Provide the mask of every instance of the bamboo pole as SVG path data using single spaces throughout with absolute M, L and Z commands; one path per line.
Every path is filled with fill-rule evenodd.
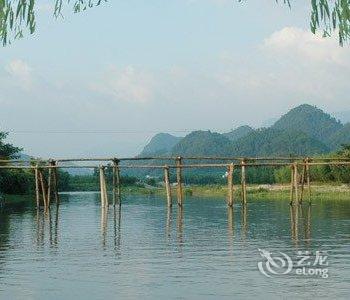
M 118 200 L 119 206 L 121 206 L 121 186 L 120 169 L 119 164 L 120 160 L 116 158 L 114 158 L 113 161 L 113 203 L 114 207 L 116 204 L 117 198 Z
M 179 206 L 182 206 L 183 204 L 183 196 L 182 179 L 182 159 L 181 157 L 177 157 L 176 160 L 176 164 L 177 186 L 177 201 Z
M 58 172 L 57 163 L 55 160 L 52 165 L 56 167 L 53 170 L 53 176 L 54 190 L 55 200 L 56 204 L 59 204 L 59 200 L 58 187 Z
M 242 195 L 242 201 L 245 206 L 247 202 L 246 179 L 246 169 L 245 160 L 242 160 L 241 163 L 241 177 Z
M 227 178 L 228 182 L 228 206 L 231 207 L 233 206 L 234 199 L 233 194 L 233 181 L 234 165 L 235 164 L 231 163 L 228 168 L 228 174 Z
M 169 168 L 170 167 L 166 166 L 164 168 L 164 179 L 166 191 L 167 201 L 167 205 L 168 207 L 172 207 L 172 199 L 171 190 L 170 181 Z
M 298 167 L 296 163 L 293 164 L 294 170 L 294 186 L 295 194 L 294 201 L 293 201 L 295 205 L 298 203 Z
M 116 170 L 116 177 L 117 191 L 117 195 L 119 206 L 121 206 L 121 179 L 120 172 L 119 161 L 117 161 Z
M 113 192 L 113 206 L 117 205 L 116 204 L 116 196 L 117 198 L 116 192 L 117 194 L 116 189 L 116 176 L 117 170 L 116 163 L 117 162 L 113 161 L 113 172 L 112 176 Z
M 103 207 L 107 207 L 108 205 L 107 193 L 106 184 L 105 176 L 104 171 L 104 167 L 102 166 L 100 166 L 100 183 L 101 201 L 101 206 Z
M 290 197 L 290 205 L 293 205 L 294 193 L 294 166 L 293 163 L 290 167 L 291 171 L 291 182 Z
M 48 178 L 47 193 L 47 205 L 50 206 L 51 196 L 51 189 L 52 173 L 52 169 L 51 167 L 48 171 Z
M 36 203 L 38 209 L 40 206 L 40 200 L 39 183 L 39 178 L 38 169 L 38 165 L 36 165 L 35 172 L 35 183 L 36 199 Z
M 304 164 L 303 169 L 301 176 L 301 189 L 299 202 L 301 205 L 303 201 L 304 191 L 304 187 L 306 179 L 306 164 Z
M 310 204 L 311 202 L 311 192 L 310 177 L 310 165 L 309 167 L 310 158 L 307 158 L 306 161 L 306 171 L 308 191 L 309 201 Z

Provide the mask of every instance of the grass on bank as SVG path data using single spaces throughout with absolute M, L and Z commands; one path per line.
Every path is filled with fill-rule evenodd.
M 252 185 L 247 188 L 248 197 L 250 196 L 263 199 L 267 198 L 272 199 L 290 199 L 290 185 Z M 317 198 L 343 200 L 350 200 L 350 185 L 330 185 L 318 184 L 311 186 L 311 193 L 312 199 Z M 228 192 L 226 185 L 192 185 L 184 187 L 184 193 L 186 196 L 209 197 L 226 197 Z M 151 187 L 127 186 L 122 188 L 122 193 L 129 194 L 160 195 L 165 195 L 165 187 Z M 234 196 L 238 198 L 241 196 L 241 186 L 235 186 Z M 304 191 L 304 199 L 308 199 L 309 195 L 307 187 Z M 174 198 L 176 195 L 176 186 L 172 186 L 172 191 Z
M 268 199 L 283 200 L 290 199 L 290 185 L 248 185 L 247 190 L 248 200 L 250 196 L 255 199 Z M 313 184 L 311 187 L 311 193 L 312 199 L 346 200 L 350 200 L 350 185 L 322 184 Z M 193 185 L 189 186 L 184 186 L 184 192 L 185 196 L 208 197 L 227 197 L 228 190 L 226 185 Z M 165 197 L 165 187 L 159 187 L 128 185 L 130 186 L 122 186 L 122 194 L 127 195 L 160 195 Z M 0 206 L 9 203 L 13 204 L 27 202 L 33 202 L 35 198 L 35 195 L 2 195 L 0 201 Z M 241 187 L 236 184 L 234 195 L 239 200 L 241 196 Z M 308 189 L 306 188 L 304 192 L 304 201 L 309 199 Z M 176 197 L 176 186 L 172 186 L 173 197 Z M 98 187 L 89 191 L 98 191 Z M 87 191 L 82 189 L 79 191 Z

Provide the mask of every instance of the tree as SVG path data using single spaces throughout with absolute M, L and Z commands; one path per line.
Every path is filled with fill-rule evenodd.
M 335 32 L 338 32 L 339 45 L 343 45 L 350 37 L 350 0 L 309 0 L 311 5 L 310 20 L 310 30 L 314 33 L 319 30 L 323 31 L 323 36 L 329 36 Z M 34 33 L 36 26 L 35 14 L 36 10 L 35 0 L 0 0 L 0 39 L 4 46 L 13 40 L 23 36 L 24 31 L 28 31 L 30 34 Z M 61 15 L 64 4 L 72 7 L 73 11 L 77 13 L 98 5 L 108 0 L 52 0 L 54 3 L 53 15 L 57 17 Z M 277 2 L 281 2 L 290 7 L 292 6 L 292 0 L 274 0 Z M 235 1 L 244 2 L 249 0 L 232 0 Z
M 6 143 L 5 144 L 4 139 L 7 137 L 8 133 L 4 132 L 0 132 L 0 159 L 3 159 L 16 158 L 16 155 L 23 149 L 13 146 L 12 144 Z
M 23 194 L 27 190 L 29 189 L 31 177 L 29 173 L 21 170 L 14 170 L 0 169 L 0 192 L 11 193 Z M 17 155 L 22 149 L 14 146 L 4 141 L 8 134 L 5 132 L 0 132 L 0 159 L 12 159 L 17 157 Z

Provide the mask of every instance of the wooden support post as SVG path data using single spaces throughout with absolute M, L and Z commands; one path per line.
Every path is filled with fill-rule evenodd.
M 169 170 L 169 166 L 165 166 L 164 169 L 164 181 L 166 190 L 167 204 L 168 207 L 172 207 L 172 197 L 171 192 L 170 179 Z
M 58 187 L 58 175 L 57 162 L 55 161 L 53 161 L 53 166 L 55 166 L 55 168 L 53 170 L 53 180 L 54 190 L 55 200 L 56 204 L 59 204 L 59 200 Z
M 233 181 L 234 165 L 235 164 L 231 163 L 228 168 L 228 173 L 227 177 L 228 183 L 228 206 L 231 207 L 233 206 L 234 199 L 233 194 Z
M 99 171 L 100 187 L 100 195 L 101 203 L 101 207 L 104 207 L 104 194 L 103 181 L 103 177 L 102 172 L 103 174 L 103 170 L 102 166 L 99 167 Z
M 106 180 L 104 171 L 104 167 L 102 166 L 101 165 L 99 169 L 100 171 L 100 183 L 101 201 L 101 206 L 104 207 L 108 207 L 108 197 L 107 193 Z
M 177 157 L 176 159 L 176 163 L 177 169 L 176 167 L 177 183 L 177 201 L 179 206 L 182 206 L 183 204 L 183 196 L 182 179 L 182 166 L 181 168 L 182 162 L 182 157 Z
M 290 197 L 290 205 L 293 205 L 294 193 L 294 166 L 293 164 L 290 166 L 291 170 L 291 182 Z
M 121 180 L 120 175 L 119 160 L 115 158 L 113 160 L 113 204 L 116 205 L 117 199 L 120 207 L 121 205 Z
M 104 181 L 103 179 L 104 194 L 105 200 L 104 198 L 105 206 L 106 207 L 108 207 L 109 206 L 108 199 L 107 182 L 104 170 L 103 171 L 103 177 Z
M 47 194 L 47 205 L 50 206 L 51 196 L 51 189 L 52 173 L 52 168 L 49 168 L 48 171 L 48 179 Z M 50 165 L 52 165 L 51 162 Z
M 40 200 L 39 183 L 39 176 L 38 165 L 36 165 L 35 170 L 35 185 L 36 199 L 36 203 L 38 209 L 40 206 Z
M 114 159 L 113 164 L 114 164 L 115 178 L 116 193 L 116 197 L 118 200 L 119 206 L 121 206 L 121 178 L 120 174 L 119 161 L 118 159 Z
M 247 202 L 246 179 L 246 171 L 245 160 L 242 160 L 241 163 L 241 177 L 242 195 L 242 201 L 245 206 Z
M 310 163 L 310 158 L 307 158 L 306 163 L 306 171 L 307 181 L 308 191 L 309 199 L 309 203 L 311 203 L 311 192 L 310 177 L 310 168 L 309 161 Z
M 299 186 L 298 177 L 298 166 L 295 162 L 294 165 L 294 184 L 295 188 L 294 186 L 295 192 L 295 200 L 294 202 L 296 206 L 298 203 L 298 184 Z
M 291 166 L 291 200 L 290 204 L 293 205 L 297 205 L 298 203 L 298 184 L 299 186 L 298 177 L 298 167 L 297 163 L 293 163 Z
M 303 160 L 304 164 L 303 167 L 303 171 L 302 171 L 300 183 L 301 183 L 301 189 L 299 203 L 301 204 L 303 200 L 304 192 L 304 187 L 306 179 L 306 167 L 305 162 L 306 164 L 306 160 L 307 159 Z
M 116 192 L 117 194 L 116 189 L 116 177 L 117 169 L 115 159 L 113 162 L 113 172 L 112 177 L 113 193 L 113 206 L 117 205 L 116 204 L 116 196 L 117 198 Z

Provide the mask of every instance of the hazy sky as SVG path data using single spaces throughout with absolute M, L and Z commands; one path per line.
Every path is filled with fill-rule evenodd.
M 101 6 L 77 15 L 66 12 L 64 19 L 54 20 L 51 6 L 40 0 L 36 33 L 0 50 L 0 129 L 11 132 L 9 140 L 25 148 L 25 153 L 47 157 L 89 155 L 108 155 L 125 156 L 136 155 L 155 132 L 167 132 L 183 135 L 191 129 L 209 129 L 222 132 L 243 124 L 259 126 L 266 120 L 277 117 L 295 105 L 307 102 L 331 112 L 350 110 L 349 97 L 350 46 L 339 48 L 336 39 L 324 39 L 309 34 L 309 1 L 300 1 L 290 10 L 282 4 L 277 5 L 274 0 L 247 0 L 244 4 L 233 0 L 131 0 L 125 1 L 111 0 Z

